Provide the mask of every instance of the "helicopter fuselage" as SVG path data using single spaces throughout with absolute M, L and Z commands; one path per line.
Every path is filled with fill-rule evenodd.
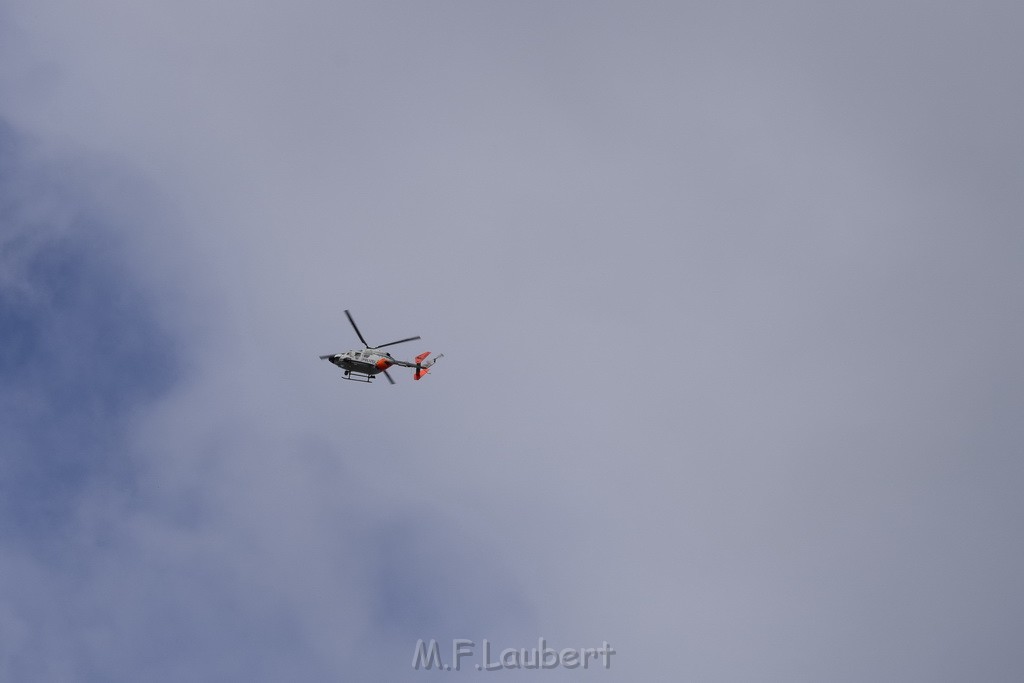
M 394 359 L 385 353 L 365 349 L 363 350 L 352 350 L 330 356 L 328 360 L 348 373 L 353 372 L 373 376 L 394 365 Z

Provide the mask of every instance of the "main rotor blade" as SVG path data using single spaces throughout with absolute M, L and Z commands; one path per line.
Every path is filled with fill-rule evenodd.
M 355 331 L 358 337 L 365 347 L 369 348 L 369 344 L 366 342 L 347 308 L 344 312 Z
M 420 336 L 416 336 L 407 338 L 377 346 L 371 348 L 381 348 L 406 342 L 420 339 Z
M 390 384 L 394 385 L 396 383 L 386 369 L 385 371 L 384 369 L 383 373 L 386 377 Z

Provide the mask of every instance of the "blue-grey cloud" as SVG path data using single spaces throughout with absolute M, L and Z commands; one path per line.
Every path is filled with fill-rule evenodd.
M 88 177 L 68 175 L 68 166 L 38 162 L 30 142 L 4 123 L 0 127 L 0 191 L 3 279 L 0 297 L 0 377 L 3 383 L 4 425 L 2 497 L 4 533 L 44 540 L 68 521 L 84 490 L 95 484 L 130 486 L 131 457 L 122 448 L 127 418 L 167 390 L 175 377 L 178 362 L 173 338 L 154 313 L 146 293 L 123 268 L 118 252 L 118 231 L 131 227 L 118 224 L 90 192 Z

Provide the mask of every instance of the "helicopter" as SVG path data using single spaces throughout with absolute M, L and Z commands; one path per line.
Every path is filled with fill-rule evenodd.
M 345 310 L 345 315 L 365 348 L 357 350 L 350 350 L 342 353 L 321 355 L 320 359 L 329 361 L 344 371 L 343 379 L 370 383 L 377 374 L 383 373 L 391 385 L 396 383 L 388 372 L 388 367 L 397 366 L 415 368 L 414 380 L 418 380 L 428 373 L 430 367 L 445 354 L 439 354 L 429 361 L 424 361 L 430 355 L 429 351 L 419 354 L 412 362 L 396 359 L 390 353 L 380 350 L 386 347 L 420 339 L 421 337 L 415 336 L 376 346 L 370 346 L 361 333 L 349 311 Z

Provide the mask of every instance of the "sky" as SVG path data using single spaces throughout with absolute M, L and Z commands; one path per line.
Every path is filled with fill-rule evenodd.
M 1024 666 L 1024 362 L 1024 142 L 1023 9 L 997 2 L 359 2 L 250 0 L 155 2 L 0 0 L 0 681 L 416 681 L 428 678 L 569 681 L 1017 681 Z M 541 637 L 555 649 L 614 647 L 610 668 L 495 671 L 424 672 L 411 668 L 417 641 L 465 639 L 501 648 L 534 648 Z M 393 354 L 445 353 L 422 382 L 396 367 L 397 386 L 351 384 L 317 356 L 358 347 L 343 310 L 350 309 L 371 344 L 421 334 Z

